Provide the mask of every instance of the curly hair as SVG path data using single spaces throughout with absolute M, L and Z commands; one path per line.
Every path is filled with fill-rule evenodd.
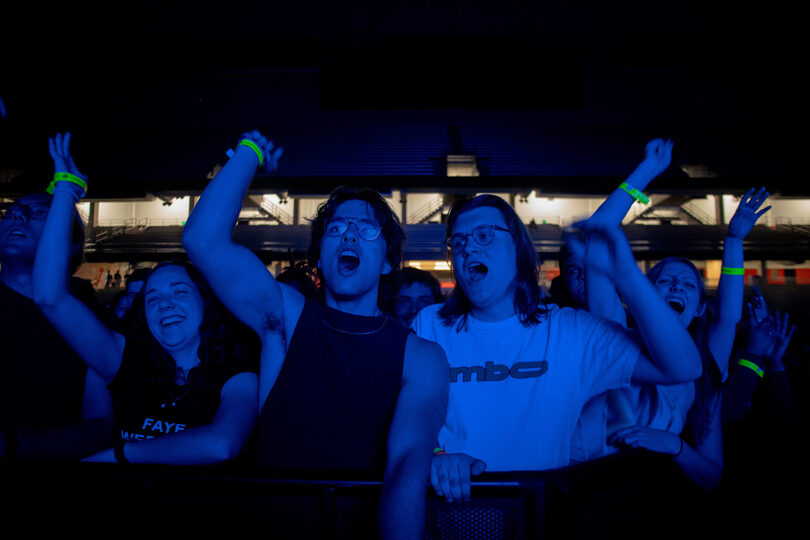
M 198 270 L 190 262 L 178 259 L 160 263 L 151 270 L 144 281 L 148 283 L 149 279 L 156 271 L 169 266 L 177 266 L 184 269 L 198 290 L 203 300 L 203 317 L 199 328 L 200 342 L 197 352 L 200 363 L 188 372 L 187 381 L 192 389 L 206 389 L 213 373 L 229 358 L 246 358 L 255 354 L 259 351 L 258 338 L 251 330 L 232 315 L 217 298 Z M 126 341 L 135 340 L 146 352 L 151 381 L 168 387 L 175 383 L 178 373 L 178 369 L 172 356 L 162 347 L 149 330 L 145 314 L 144 296 L 147 288 L 145 285 L 133 301 L 131 323 Z
M 307 257 L 310 267 L 315 268 L 320 257 L 321 242 L 325 233 L 324 227 L 327 220 L 331 218 L 342 203 L 352 200 L 360 200 L 369 204 L 373 211 L 375 217 L 382 228 L 382 236 L 386 243 L 386 258 L 392 270 L 398 269 L 401 263 L 402 255 L 402 248 L 405 241 L 405 233 L 396 214 L 386 200 L 376 191 L 366 188 L 354 188 L 346 186 L 341 186 L 332 191 L 327 201 L 319 205 L 315 217 L 310 221 L 311 227 L 310 243 L 307 252 Z M 381 276 L 378 303 L 383 310 L 384 299 L 389 297 L 392 285 L 390 276 Z M 317 295 L 322 297 L 325 284 L 323 274 L 318 272 L 318 286 Z
M 471 199 L 458 199 L 453 204 L 447 219 L 446 239 L 450 239 L 454 232 L 454 226 L 459 216 L 465 212 L 482 207 L 491 207 L 499 210 L 508 227 L 516 248 L 517 274 L 513 282 L 515 291 L 514 300 L 514 307 L 519 320 L 524 326 L 529 327 L 539 323 L 541 315 L 547 310 L 541 302 L 542 296 L 539 285 L 539 259 L 533 242 L 525 226 L 510 205 L 503 199 L 494 195 L 484 194 Z M 462 289 L 457 283 L 453 290 L 447 298 L 439 312 L 445 326 L 450 326 L 458 321 L 457 332 L 467 327 L 467 317 L 471 309 L 471 302 Z

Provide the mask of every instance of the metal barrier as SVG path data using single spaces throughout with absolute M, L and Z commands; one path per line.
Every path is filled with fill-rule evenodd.
M 4 504 L 6 531 L 23 530 L 26 536 L 64 536 L 72 532 L 92 536 L 146 535 L 172 539 L 197 534 L 206 536 L 319 539 L 375 537 L 377 533 L 377 505 L 381 484 L 377 478 L 319 473 L 260 470 L 246 466 L 181 467 L 84 463 L 47 463 L 31 461 L 0 466 L 5 492 L 14 496 Z M 521 473 L 485 473 L 472 483 L 472 500 L 466 503 L 447 503 L 428 490 L 424 540 L 557 538 L 591 536 L 593 531 L 619 531 L 616 537 L 630 537 L 642 530 L 638 506 L 648 500 L 660 501 L 649 489 L 672 490 L 668 482 L 661 482 L 660 467 L 631 453 L 628 457 L 552 471 Z

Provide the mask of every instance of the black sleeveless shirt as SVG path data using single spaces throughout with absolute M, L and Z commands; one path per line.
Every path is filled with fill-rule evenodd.
M 281 371 L 263 407 L 259 422 L 258 465 L 273 469 L 383 472 L 386 460 L 386 440 L 401 385 L 406 341 L 410 331 L 386 316 L 362 317 L 335 310 L 308 299 L 294 331 Z

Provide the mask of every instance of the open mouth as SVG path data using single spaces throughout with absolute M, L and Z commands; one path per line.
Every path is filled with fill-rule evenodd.
M 160 323 L 164 328 L 171 327 L 180 323 L 183 321 L 183 317 L 177 316 L 172 316 L 161 319 Z
M 487 276 L 488 268 L 485 264 L 478 262 L 472 262 L 467 265 L 467 271 L 471 281 L 475 282 L 480 280 Z
M 360 260 L 358 255 L 351 251 L 346 250 L 339 255 L 338 262 L 340 269 L 344 271 L 349 272 L 353 271 L 359 266 Z
M 669 306 L 679 314 L 683 313 L 685 308 L 685 304 L 681 300 L 677 299 L 669 299 L 667 302 Z

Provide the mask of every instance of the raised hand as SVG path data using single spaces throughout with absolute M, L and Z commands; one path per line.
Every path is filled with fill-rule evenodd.
M 747 305 L 749 316 L 749 332 L 748 341 L 746 347 L 746 352 L 760 356 L 766 356 L 771 349 L 773 344 L 773 323 L 772 318 L 767 316 L 767 309 L 764 317 L 758 308 L 752 303 L 753 299 Z
M 577 252 L 584 252 L 584 257 L 588 269 L 592 269 L 607 275 L 615 282 L 621 279 L 626 273 L 634 270 L 639 271 L 636 261 L 627 238 L 620 227 L 595 220 L 590 219 L 574 224 L 574 228 L 582 233 L 584 241 L 574 236 L 569 236 L 565 242 Z
M 485 462 L 463 453 L 447 454 L 434 455 L 431 462 L 430 479 L 432 485 L 438 496 L 443 497 L 449 502 L 469 501 L 471 493 L 470 481 L 472 476 L 476 476 L 484 472 L 487 466 Z
M 620 447 L 631 448 L 644 448 L 651 451 L 664 454 L 675 455 L 679 453 L 682 444 L 679 436 L 670 432 L 647 427 L 639 425 L 633 425 L 621 429 L 614 433 L 608 440 L 609 444 Z
M 780 370 L 784 369 L 783 358 L 792 337 L 797 326 L 789 324 L 789 314 L 785 312 L 783 317 L 778 311 L 769 317 L 772 327 L 772 349 L 768 352 L 767 357 L 771 364 L 769 368 L 773 370 Z
M 283 147 L 275 147 L 274 143 L 268 139 L 256 129 L 242 134 L 240 140 L 247 139 L 255 143 L 262 151 L 264 159 L 263 169 L 267 172 L 272 172 L 278 167 L 278 163 L 283 153 Z
M 70 151 L 70 145 L 71 135 L 69 131 L 64 134 L 58 133 L 53 138 L 49 138 L 49 151 L 54 163 L 54 172 L 66 172 L 78 176 L 86 181 L 86 176 L 81 173 L 75 164 Z
M 672 150 L 674 143 L 670 140 L 666 140 L 658 138 L 648 142 L 645 149 L 645 157 L 641 164 L 638 166 L 637 171 L 645 174 L 651 179 L 663 173 L 670 166 L 672 155 Z
M 742 240 L 748 235 L 758 219 L 772 207 L 770 206 L 760 210 L 758 209 L 770 195 L 763 186 L 758 191 L 754 192 L 754 188 L 750 189 L 741 199 L 737 209 L 734 215 L 730 221 L 727 236 Z

